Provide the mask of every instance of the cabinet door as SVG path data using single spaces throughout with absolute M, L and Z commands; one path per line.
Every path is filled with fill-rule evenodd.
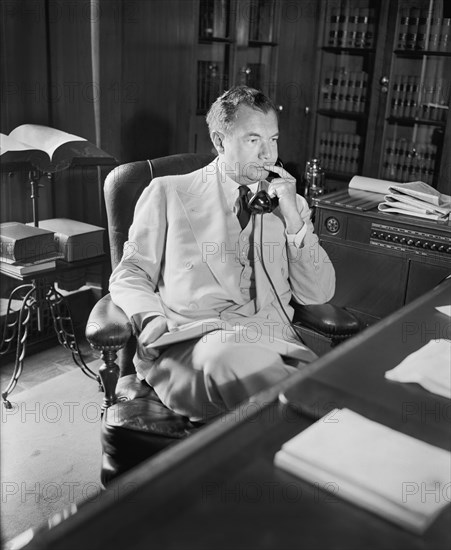
M 197 87 L 194 94 L 195 98 L 193 109 L 190 150 L 197 152 L 210 152 L 212 147 L 205 121 L 205 116 L 212 102 L 224 91 L 232 86 L 242 84 L 261 89 L 273 98 L 273 87 L 277 79 L 277 43 L 279 24 L 280 0 L 253 0 L 249 2 L 241 2 L 237 0 L 201 0 L 198 4 L 199 9 L 195 67 Z
M 211 104 L 231 83 L 231 60 L 234 38 L 234 29 L 232 25 L 233 16 L 232 12 L 233 4 L 231 0 L 201 0 L 196 3 L 197 11 L 197 26 L 194 61 L 195 85 L 192 95 L 192 109 L 189 151 L 201 153 L 211 152 L 213 148 L 208 132 L 205 117 Z
M 395 1 L 347 0 L 339 3 L 324 1 L 324 30 L 321 37 L 319 81 L 312 154 L 319 158 L 326 172 L 327 190 L 333 190 L 347 186 L 352 176 L 356 174 L 401 182 L 421 180 L 450 195 L 451 181 L 451 164 L 447 153 L 451 148 L 451 134 L 448 123 L 449 117 L 451 78 L 451 4 L 442 0 L 401 0 Z
M 349 0 L 342 2 L 323 2 L 322 20 L 324 24 L 319 43 L 320 61 L 319 79 L 317 92 L 312 156 L 318 157 L 326 174 L 327 191 L 331 191 L 346 186 L 353 174 L 363 174 L 367 135 L 374 132 L 376 114 L 373 108 L 373 82 L 378 52 L 382 46 L 378 29 L 383 28 L 386 17 L 386 3 L 369 0 Z
M 420 180 L 449 194 L 449 154 L 444 154 L 449 144 L 447 125 L 449 117 L 451 74 L 451 7 L 442 0 L 416 1 L 400 0 L 393 18 L 395 25 L 394 37 L 390 47 L 390 70 L 381 77 L 384 81 L 387 95 L 382 129 L 378 176 L 383 179 L 400 182 Z

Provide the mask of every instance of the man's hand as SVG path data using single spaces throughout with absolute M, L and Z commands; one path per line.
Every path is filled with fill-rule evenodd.
M 160 351 L 156 349 L 147 348 L 147 345 L 150 344 L 156 340 L 164 333 L 168 330 L 167 322 L 164 316 L 157 315 L 146 324 L 138 338 L 138 356 L 142 359 L 150 360 L 155 359 L 160 355 Z
M 271 197 L 277 196 L 279 200 L 279 206 L 287 225 L 287 232 L 290 234 L 296 234 L 303 227 L 304 223 L 297 208 L 296 197 L 296 179 L 282 167 L 274 164 L 265 164 L 265 169 L 280 175 L 271 181 L 268 188 L 268 192 Z

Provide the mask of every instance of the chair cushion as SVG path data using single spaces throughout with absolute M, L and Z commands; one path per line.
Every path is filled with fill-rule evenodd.
M 325 336 L 333 338 L 346 338 L 360 331 L 362 327 L 360 321 L 351 313 L 342 308 L 328 303 L 324 304 L 304 305 L 300 307 L 295 307 L 295 312 L 293 321 L 297 324 L 312 329 Z
M 103 457 L 101 480 L 105 485 L 114 478 L 137 465 L 167 447 L 197 431 L 203 424 L 192 424 L 188 418 L 177 414 L 168 409 L 159 399 L 153 389 L 144 382 L 139 381 L 134 374 L 123 378 L 119 393 L 119 401 L 106 410 L 102 421 L 101 438 Z

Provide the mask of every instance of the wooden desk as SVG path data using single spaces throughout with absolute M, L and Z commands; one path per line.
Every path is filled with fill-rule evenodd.
M 450 319 L 433 308 L 450 302 L 451 284 L 450 280 L 340 346 L 316 362 L 309 377 L 298 373 L 277 387 L 269 390 L 194 435 L 143 464 L 116 482 L 99 498 L 82 506 L 78 512 L 51 530 L 38 534 L 26 549 L 88 549 L 113 548 L 142 549 L 157 548 L 192 549 L 355 549 L 359 548 L 420 550 L 449 548 L 451 544 L 451 506 L 447 507 L 423 537 L 415 536 L 360 508 L 341 500 L 273 466 L 274 454 L 286 440 L 311 424 L 314 418 L 337 406 L 348 406 L 378 421 L 446 449 L 450 450 L 451 401 L 429 393 L 416 384 L 399 384 L 385 380 L 382 374 L 433 337 L 450 337 Z M 302 405 L 298 413 L 276 398 L 281 390 L 291 399 L 301 399 Z

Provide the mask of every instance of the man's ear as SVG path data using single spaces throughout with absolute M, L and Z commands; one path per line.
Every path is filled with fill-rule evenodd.
M 211 138 L 214 146 L 218 153 L 220 154 L 224 152 L 224 134 L 218 131 L 213 131 L 211 135 Z

